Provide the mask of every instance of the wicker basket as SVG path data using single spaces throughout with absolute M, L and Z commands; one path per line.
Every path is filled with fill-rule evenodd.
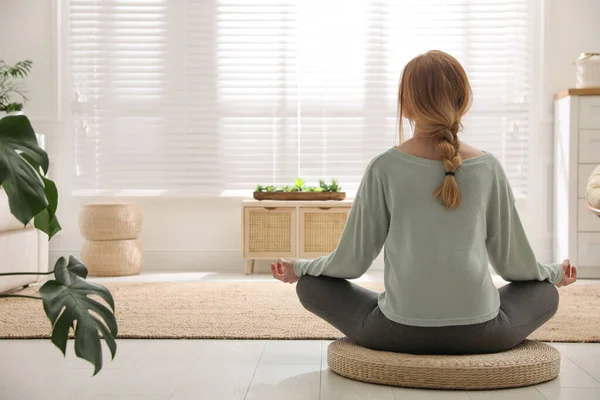
M 139 274 L 144 260 L 142 245 L 140 241 L 136 240 L 93 241 L 86 240 L 81 248 L 81 260 L 86 265 L 91 276 L 126 276 Z
M 82 207 L 79 218 L 79 224 L 81 233 L 86 240 L 102 241 L 109 240 L 128 240 L 137 239 L 142 227 L 142 215 L 138 206 L 134 204 L 87 204 Z

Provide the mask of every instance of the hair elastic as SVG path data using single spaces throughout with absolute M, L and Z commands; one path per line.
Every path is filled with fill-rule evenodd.
M 447 176 L 449 175 L 451 176 L 455 176 L 455 172 L 448 171 L 444 174 Z

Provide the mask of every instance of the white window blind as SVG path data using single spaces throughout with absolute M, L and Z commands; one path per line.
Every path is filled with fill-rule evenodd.
M 464 64 L 473 86 L 474 104 L 464 123 L 463 140 L 495 154 L 503 162 L 517 195 L 527 196 L 531 100 L 531 0 L 452 0 L 376 1 L 308 0 L 298 1 L 236 0 L 70 0 L 70 68 L 74 97 L 74 148 L 76 160 L 76 189 L 109 193 L 178 194 L 191 193 L 215 195 L 248 193 L 258 184 L 286 184 L 301 176 L 311 185 L 321 178 L 338 178 L 346 191 L 355 190 L 368 162 L 378 153 L 396 144 L 396 95 L 401 69 L 413 56 L 431 49 L 441 49 L 454 55 Z

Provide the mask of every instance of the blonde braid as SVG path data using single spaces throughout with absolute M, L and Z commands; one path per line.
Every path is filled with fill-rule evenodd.
M 438 141 L 435 145 L 436 149 L 443 158 L 443 162 L 445 171 L 452 174 L 446 174 L 442 183 L 433 194 L 435 197 L 439 198 L 443 205 L 448 208 L 454 208 L 460 204 L 461 200 L 459 188 L 454 174 L 462 164 L 462 159 L 459 152 L 460 144 L 458 137 L 459 124 L 455 123 L 449 129 L 445 129 L 438 137 Z

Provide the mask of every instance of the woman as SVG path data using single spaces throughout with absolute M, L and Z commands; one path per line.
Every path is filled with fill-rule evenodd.
M 562 264 L 542 264 L 537 262 L 527 239 L 514 204 L 514 197 L 506 175 L 496 158 L 458 140 L 461 120 L 471 104 L 471 89 L 465 71 L 454 57 L 439 51 L 431 51 L 413 59 L 405 66 L 399 89 L 399 113 L 413 124 L 414 137 L 376 157 L 367 168 L 337 249 L 328 256 L 309 261 L 281 261 L 271 266 L 274 277 L 284 282 L 297 282 L 297 293 L 304 307 L 330 323 L 358 344 L 374 349 L 419 354 L 463 354 L 500 352 L 516 346 L 555 314 L 559 299 L 555 286 L 569 285 L 576 280 L 576 268 L 566 260 Z M 345 280 L 359 277 L 366 272 L 385 244 L 385 292 L 380 295 Z M 513 282 L 497 290 L 488 268 L 488 262 L 504 280 Z

